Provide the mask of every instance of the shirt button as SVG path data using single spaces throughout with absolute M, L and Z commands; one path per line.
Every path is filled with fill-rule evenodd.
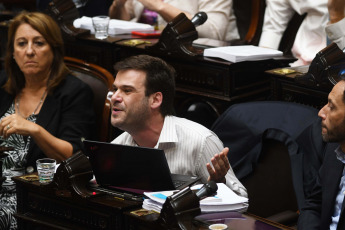
M 28 166 L 26 169 L 26 172 L 29 173 L 29 174 L 34 172 L 34 168 L 32 166 Z

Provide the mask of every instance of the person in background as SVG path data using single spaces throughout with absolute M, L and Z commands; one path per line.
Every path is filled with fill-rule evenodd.
M 344 49 L 345 47 L 345 1 L 343 0 L 328 0 L 329 22 L 327 26 L 326 27 L 326 32 L 328 37 L 331 41 L 336 43 L 339 47 L 340 49 Z
M 298 60 L 292 64 L 293 66 L 308 65 L 314 58 L 317 53 L 326 46 L 326 38 L 325 27 L 328 21 L 327 0 L 306 0 L 302 1 L 296 0 L 266 0 L 266 8 L 263 27 L 261 36 L 259 46 L 266 47 L 274 49 L 278 49 L 282 37 L 288 23 L 296 11 L 300 15 L 307 13 L 296 35 L 292 49 L 292 53 Z
M 157 23 L 160 29 L 163 29 L 167 22 L 169 22 L 179 14 L 184 12 L 190 20 L 197 13 L 201 11 L 205 12 L 208 16 L 207 20 L 204 24 L 197 27 L 199 38 L 207 38 L 225 41 L 235 40 L 239 38 L 235 16 L 233 12 L 232 5 L 233 5 L 232 0 L 191 0 L 187 1 L 179 0 L 114 0 L 109 9 L 109 16 L 114 19 L 129 20 L 155 25 Z
M 3 160 L 3 174 L 7 179 L 2 185 L 2 189 L 0 193 L 0 229 L 16 229 L 16 222 L 12 214 L 16 209 L 15 185 L 11 177 L 33 172 L 36 167 L 36 160 L 45 157 L 56 159 L 58 163 L 70 157 L 74 153 L 82 149 L 82 138 L 91 138 L 94 125 L 94 111 L 90 103 L 93 99 L 93 94 L 90 87 L 74 76 L 71 73 L 64 63 L 64 48 L 60 29 L 53 19 L 44 14 L 36 12 L 18 14 L 11 22 L 8 32 L 8 38 L 7 51 L 5 59 L 5 71 L 0 76 L 0 146 L 13 148 Z
M 115 69 L 118 71 L 113 85 L 113 89 L 109 93 L 112 108 L 111 113 L 111 125 L 125 131 L 111 143 L 128 145 L 164 149 L 169 167 L 172 173 L 199 176 L 202 183 L 212 180 L 218 183 L 224 183 L 236 193 L 241 196 L 247 197 L 247 193 L 245 188 L 236 177 L 229 163 L 227 156 L 229 149 L 224 147 L 221 141 L 213 132 L 201 125 L 192 121 L 172 115 L 174 110 L 173 103 L 175 92 L 175 70 L 159 58 L 144 55 L 130 57 L 115 65 Z M 212 165 L 208 162 L 211 161 Z
M 79 17 L 86 16 L 90 17 L 102 15 L 106 15 L 108 14 L 108 10 L 111 4 L 112 4 L 112 0 L 72 0 L 75 4 L 77 8 L 79 13 Z M 52 0 L 36 0 L 36 7 L 37 11 L 39 11 L 43 12 L 47 11 L 49 4 Z
M 322 119 L 322 136 L 324 141 L 338 143 L 338 148 L 335 149 L 335 152 L 328 152 L 325 156 L 317 178 L 317 181 L 310 196 L 306 200 L 305 204 L 300 211 L 300 216 L 298 222 L 298 230 L 328 229 L 333 230 L 340 230 L 345 229 L 344 194 L 345 190 L 345 111 L 345 80 L 340 80 L 333 88 L 328 97 L 328 104 L 323 107 L 319 112 L 319 115 Z

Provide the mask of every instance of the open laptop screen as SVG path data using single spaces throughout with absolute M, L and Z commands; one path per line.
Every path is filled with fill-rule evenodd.
M 97 183 L 102 187 L 107 187 L 111 186 L 138 189 L 148 191 L 156 191 L 171 190 L 175 189 L 172 180 L 169 167 L 163 150 L 157 149 L 123 145 L 85 140 L 84 142 L 86 153 L 90 160 Z

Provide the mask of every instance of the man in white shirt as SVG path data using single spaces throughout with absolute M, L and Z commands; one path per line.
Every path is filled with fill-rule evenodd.
M 344 49 L 345 47 L 345 1 L 343 0 L 328 0 L 329 22 L 329 23 L 326 27 L 326 32 L 328 37 L 331 41 L 336 43 L 339 47 L 340 49 Z
M 326 38 L 325 27 L 328 21 L 327 0 L 266 0 L 266 8 L 263 28 L 259 46 L 272 48 L 274 49 L 278 49 L 281 39 L 289 21 L 295 12 L 301 15 L 307 13 L 307 15 L 303 21 L 296 35 L 295 41 L 292 50 L 293 55 L 299 59 L 292 65 L 296 66 L 301 65 L 306 65 L 310 63 L 318 52 L 326 46 Z
M 227 158 L 228 148 L 224 148 L 222 143 L 214 133 L 203 126 L 192 121 L 186 119 L 173 116 L 173 103 L 175 92 L 175 71 L 161 59 L 145 55 L 134 56 L 116 64 L 114 68 L 118 71 L 113 86 L 113 90 L 110 91 L 112 108 L 111 121 L 113 126 L 125 131 L 111 143 L 142 146 L 146 147 L 164 149 L 169 167 L 172 173 L 193 175 L 201 177 L 201 181 L 205 183 L 210 180 L 220 183 L 224 183 L 235 192 L 241 196 L 247 197 L 247 193 L 245 188 L 235 176 Z

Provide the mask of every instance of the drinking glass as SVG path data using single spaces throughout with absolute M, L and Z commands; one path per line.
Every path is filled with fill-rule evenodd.
M 95 31 L 95 37 L 98 39 L 105 39 L 108 37 L 108 33 L 109 21 L 110 20 L 108 16 L 94 16 L 96 17 L 92 17 L 93 26 Z
M 38 174 L 39 178 L 39 182 L 43 184 L 47 184 L 53 181 L 53 179 L 55 171 L 56 164 L 56 160 L 49 158 L 42 158 L 44 159 L 39 159 L 36 161 Z

